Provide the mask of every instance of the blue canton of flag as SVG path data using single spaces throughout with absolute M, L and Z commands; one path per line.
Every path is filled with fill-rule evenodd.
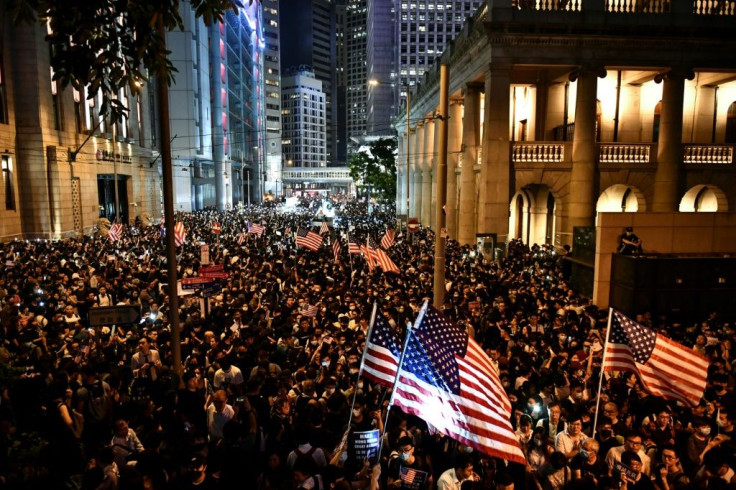
M 377 310 L 366 344 L 363 362 L 363 372 L 366 377 L 375 382 L 388 387 L 393 386 L 400 356 L 401 341 L 398 333 L 392 329 L 381 312 Z
M 423 320 L 418 328 L 413 332 L 420 344 L 426 348 L 427 357 L 436 368 L 443 383 L 452 393 L 459 394 L 460 386 L 459 371 L 456 356 L 465 357 L 468 344 L 468 335 L 466 330 L 456 325 L 434 308 L 429 306 Z
M 655 346 L 657 334 L 653 331 L 636 323 L 625 317 L 617 321 L 612 322 L 611 338 L 610 341 L 614 343 L 624 344 L 628 344 L 635 361 L 642 364 L 646 363 L 650 358 Z

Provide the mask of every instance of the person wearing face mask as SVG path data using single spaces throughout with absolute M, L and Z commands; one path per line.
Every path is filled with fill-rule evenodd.
M 598 423 L 595 438 L 599 443 L 600 449 L 598 454 L 607 455 L 609 450 L 614 447 L 622 446 L 624 441 L 622 437 L 616 436 L 612 428 L 612 423 L 610 417 L 603 415 L 598 417 Z
M 700 467 L 702 464 L 706 454 L 712 449 L 718 446 L 726 440 L 725 436 L 720 435 L 713 437 L 711 435 L 711 426 L 708 420 L 704 418 L 694 420 L 693 426 L 695 430 L 692 435 L 688 438 L 686 445 L 688 466 L 692 469 Z
M 434 488 L 431 468 L 425 455 L 415 448 L 413 439 L 409 436 L 404 436 L 399 439 L 397 444 L 398 456 L 389 461 L 387 484 L 387 489 L 416 488 L 415 486 L 406 486 L 401 479 L 401 467 L 408 468 L 421 472 L 418 477 L 426 479 L 422 489 L 427 489 Z
M 520 418 L 517 429 L 515 433 L 519 441 L 521 448 L 525 455 L 527 455 L 530 448 L 532 436 L 532 421 L 531 417 L 527 414 L 523 414 Z
M 578 480 L 584 480 L 596 487 L 600 480 L 608 475 L 608 467 L 604 460 L 598 456 L 600 447 L 598 442 L 592 438 L 586 440 L 583 444 L 579 454 L 571 459 L 570 466 L 573 471 L 573 479 Z

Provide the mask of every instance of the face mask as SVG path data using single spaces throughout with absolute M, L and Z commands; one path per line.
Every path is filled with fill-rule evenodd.
M 586 459 L 588 458 L 590 454 L 586 450 L 582 449 L 581 449 L 579 454 L 580 454 L 582 458 Z
M 524 434 L 522 433 L 519 438 L 522 443 L 527 443 L 531 438 L 531 433 L 527 434 Z
M 469 454 L 472 453 L 474 449 L 472 447 L 466 446 L 465 448 L 464 446 L 463 453 Z
M 362 411 L 358 409 L 354 409 L 353 412 L 353 416 L 356 417 L 360 416 L 361 412 Z
M 609 438 L 611 437 L 613 433 L 612 430 L 608 429 L 603 429 L 599 431 L 601 436 L 605 438 Z
M 407 461 L 409 460 L 411 456 L 411 452 L 402 452 L 400 456 L 399 456 L 402 461 Z
M 539 447 L 543 445 L 543 441 L 540 439 L 534 439 L 533 441 L 535 446 Z
M 709 427 L 703 427 L 698 429 L 699 433 L 704 436 L 708 436 L 711 432 L 711 428 Z

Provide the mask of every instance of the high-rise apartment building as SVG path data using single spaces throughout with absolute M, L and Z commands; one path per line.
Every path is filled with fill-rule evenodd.
M 281 142 L 282 138 L 281 127 L 281 78 L 280 55 L 281 41 L 280 36 L 279 13 L 280 4 L 279 0 L 261 0 L 263 11 L 263 33 L 265 37 L 265 43 L 263 55 L 265 90 L 264 97 L 266 121 L 265 126 L 265 138 L 264 142 L 267 173 L 265 185 L 266 191 L 279 195 L 281 178 L 282 156 Z
M 327 167 L 326 140 L 326 116 L 327 112 L 326 101 L 326 94 L 323 90 L 322 82 L 317 78 L 313 72 L 301 70 L 285 76 L 282 80 L 282 124 L 283 140 L 282 145 L 285 168 L 297 167 L 301 168 L 322 167 Z
M 337 106 L 335 102 L 337 81 L 335 4 L 329 0 L 280 0 L 279 18 L 281 41 L 281 72 L 293 69 L 312 72 L 317 80 L 321 81 L 325 97 L 326 113 L 327 148 L 325 161 L 331 164 L 335 164 L 337 152 L 337 139 L 335 126 L 337 122 Z
M 445 47 L 461 30 L 466 20 L 485 2 L 481 0 L 372 0 L 368 6 L 367 34 L 368 58 L 368 80 L 373 82 L 368 88 L 367 113 L 368 133 L 376 135 L 391 134 L 390 121 L 396 110 L 406 99 L 407 87 L 414 86 L 439 55 L 444 51 Z

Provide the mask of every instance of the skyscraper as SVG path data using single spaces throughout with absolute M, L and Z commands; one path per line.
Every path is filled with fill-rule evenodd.
M 279 184 L 281 179 L 280 172 L 282 164 L 281 131 L 281 84 L 280 51 L 281 44 L 279 18 L 279 0 L 262 0 L 263 12 L 263 31 L 265 38 L 265 47 L 263 52 L 265 89 L 264 97 L 266 121 L 265 136 L 265 148 L 267 173 L 265 186 L 266 190 L 278 195 L 280 191 Z
M 414 86 L 439 55 L 444 51 L 445 47 L 461 30 L 466 20 L 483 4 L 484 0 L 373 0 L 368 3 L 367 36 L 368 55 L 367 64 L 367 79 L 372 82 L 368 89 L 367 112 L 367 132 L 374 135 L 391 134 L 390 121 L 396 110 L 406 100 L 406 86 Z
M 325 96 L 326 115 L 327 149 L 325 162 L 334 163 L 337 151 L 337 140 L 334 126 L 337 120 L 337 106 L 334 102 L 335 97 L 336 79 L 335 4 L 329 0 L 280 0 L 279 19 L 281 35 L 281 72 L 293 69 L 312 72 L 317 80 L 322 82 L 321 88 Z
M 322 82 L 316 78 L 313 72 L 303 70 L 299 70 L 285 76 L 282 80 L 283 144 L 284 168 L 294 167 L 305 168 L 327 166 L 326 153 L 326 95 L 322 88 Z
M 346 89 L 347 105 L 346 109 L 347 117 L 347 138 L 358 137 L 366 135 L 366 122 L 367 72 L 366 61 L 367 49 L 367 0 L 348 0 L 345 21 L 345 43 L 347 52 L 346 61 Z

